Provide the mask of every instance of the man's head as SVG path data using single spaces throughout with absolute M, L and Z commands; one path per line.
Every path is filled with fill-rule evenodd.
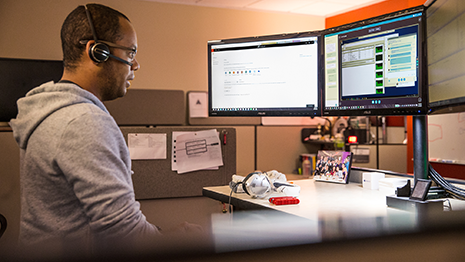
M 129 81 L 134 78 L 134 71 L 138 70 L 139 65 L 135 57 L 137 46 L 137 39 L 136 34 L 128 18 L 123 14 L 111 8 L 97 4 L 90 4 L 78 7 L 69 14 L 62 26 L 61 34 L 65 72 L 63 79 L 75 82 L 85 89 L 93 93 L 102 101 L 110 100 L 124 96 L 129 85 Z M 109 52 L 104 54 L 104 58 L 111 57 L 108 59 L 95 59 L 94 54 L 100 53 L 104 49 Z M 96 33 L 93 34 L 92 26 Z M 98 53 L 93 53 L 96 49 Z

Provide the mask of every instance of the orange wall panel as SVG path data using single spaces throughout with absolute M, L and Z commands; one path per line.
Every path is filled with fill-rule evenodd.
M 417 6 L 424 4 L 426 0 L 388 0 L 375 4 L 351 11 L 341 14 L 326 18 L 325 23 L 325 27 L 329 28 L 345 24 L 350 23 L 385 14 Z

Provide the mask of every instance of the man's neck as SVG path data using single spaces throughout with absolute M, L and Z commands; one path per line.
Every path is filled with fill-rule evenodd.
M 62 77 L 60 81 L 60 82 L 64 82 L 76 84 L 77 85 L 83 89 L 93 94 L 100 100 L 102 100 L 100 95 L 94 85 L 92 74 L 88 74 L 84 75 L 79 73 L 69 72 L 69 71 L 65 69 Z

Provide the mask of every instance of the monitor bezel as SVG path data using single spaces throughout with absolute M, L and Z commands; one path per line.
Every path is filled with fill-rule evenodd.
M 231 117 L 251 117 L 255 116 L 260 117 L 272 116 L 299 117 L 318 117 L 322 115 L 322 94 L 321 92 L 323 85 L 321 64 L 322 60 L 321 30 L 319 31 L 315 31 L 299 32 L 282 34 L 255 36 L 251 37 L 235 38 L 211 41 L 207 42 L 208 66 L 208 115 L 212 117 L 222 117 L 226 116 Z M 318 99 L 317 103 L 318 108 L 317 110 L 303 109 L 286 109 L 272 108 L 265 110 L 237 111 L 214 111 L 212 107 L 212 87 L 211 48 L 212 45 L 230 44 L 233 43 L 252 42 L 274 40 L 279 40 L 297 38 L 301 38 L 304 37 L 317 37 L 318 61 L 318 73 L 317 71 L 318 81 L 317 93 Z
M 463 97 L 459 97 L 451 99 L 437 101 L 430 103 L 428 103 L 428 115 L 434 115 L 443 114 L 456 113 L 465 112 L 465 96 Z
M 455 113 L 465 112 L 465 96 L 450 98 L 436 101 L 432 102 L 430 100 L 431 96 L 430 96 L 427 103 L 428 105 L 428 115 L 433 115 Z M 428 28 L 427 17 L 429 8 L 435 8 L 436 0 L 425 3 L 425 17 L 426 25 Z M 429 95 L 429 82 L 427 82 L 428 93 Z M 442 8 L 439 5 L 438 8 Z M 425 36 L 428 38 L 428 35 Z M 429 70 L 429 68 L 426 69 Z
M 422 103 L 421 107 L 412 107 L 407 109 L 389 108 L 361 109 L 334 109 L 330 110 L 326 108 L 325 92 L 326 85 L 324 84 L 321 91 L 322 93 L 322 116 L 326 117 L 329 116 L 384 116 L 407 115 L 427 115 L 428 111 L 428 104 L 427 75 L 426 38 L 426 23 L 425 6 L 419 6 L 398 11 L 343 25 L 327 29 L 322 32 L 322 62 L 325 66 L 325 52 L 324 48 L 325 42 L 325 36 L 332 34 L 341 32 L 363 26 L 368 26 L 375 23 L 382 22 L 392 19 L 414 14 L 415 13 L 422 12 L 419 30 L 419 62 L 420 66 L 418 79 L 419 95 L 422 99 Z M 323 78 L 325 78 L 324 71 L 323 74 Z

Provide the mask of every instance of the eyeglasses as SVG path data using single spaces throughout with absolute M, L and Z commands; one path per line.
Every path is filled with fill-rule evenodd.
M 97 43 L 101 43 L 105 44 L 110 47 L 130 51 L 128 54 L 129 62 L 133 62 L 137 53 L 137 49 L 135 48 L 131 48 L 119 45 L 111 42 L 100 40 L 97 41 Z M 91 40 L 80 40 L 79 43 L 84 45 Z

